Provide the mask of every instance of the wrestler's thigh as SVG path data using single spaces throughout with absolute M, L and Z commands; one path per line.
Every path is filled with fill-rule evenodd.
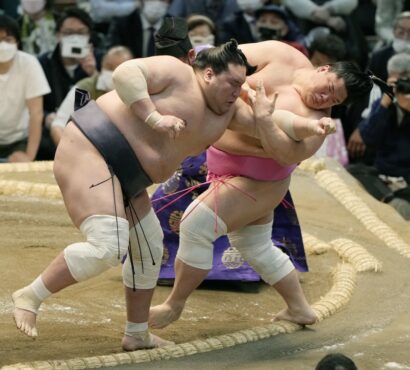
M 69 215 L 76 226 L 79 227 L 84 219 L 94 214 L 115 215 L 125 218 L 125 212 L 123 202 L 123 198 L 120 184 L 117 178 L 110 179 L 111 175 L 105 161 L 96 150 L 90 150 L 89 146 L 82 151 L 76 148 L 78 150 L 69 150 L 69 144 L 66 148 L 62 147 L 57 149 L 54 166 L 54 175 L 62 193 L 65 204 Z
M 281 201 L 285 195 L 288 189 L 290 181 L 290 177 L 284 180 L 272 182 L 262 181 L 258 181 L 243 177 L 235 177 L 226 181 L 227 184 L 219 185 L 214 184 L 204 193 L 200 197 L 207 205 L 210 208 L 217 211 L 218 216 L 221 217 L 228 227 L 228 232 L 236 230 L 246 225 L 258 223 L 258 221 L 263 221 L 260 223 L 267 223 L 271 217 L 273 210 Z

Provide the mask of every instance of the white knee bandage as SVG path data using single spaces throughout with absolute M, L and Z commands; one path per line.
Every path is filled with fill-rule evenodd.
M 184 214 L 188 216 L 183 221 L 180 226 L 180 239 L 179 248 L 176 256 L 185 263 L 193 267 L 207 270 L 212 268 L 213 256 L 213 242 L 219 237 L 226 234 L 227 227 L 223 220 L 216 215 L 213 210 L 209 208 L 201 201 L 195 200 L 189 205 Z
M 132 256 L 128 254 L 123 266 L 123 279 L 124 285 L 130 288 L 145 289 L 150 289 L 154 288 L 157 282 L 161 265 L 163 252 L 163 232 L 159 221 L 152 208 L 149 213 L 135 227 L 130 229 L 130 242 L 132 250 Z M 135 274 L 133 275 L 131 263 L 131 256 Z
M 111 267 L 119 264 L 122 257 L 126 254 L 129 240 L 129 225 L 126 219 L 118 217 L 106 215 L 94 215 L 85 219 L 79 228 L 86 238 L 87 242 L 73 244 L 65 248 L 64 253 L 65 260 L 72 276 L 78 282 L 86 280 L 99 274 Z
M 278 248 L 274 246 L 271 239 L 272 223 L 267 224 L 247 226 L 237 231 L 228 234 L 231 245 L 239 251 L 244 259 L 248 262 L 257 273 L 259 273 L 264 281 L 271 285 L 275 284 L 291 272 L 294 268 L 288 256 Z

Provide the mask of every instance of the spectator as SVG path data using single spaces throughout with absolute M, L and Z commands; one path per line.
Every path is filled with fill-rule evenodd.
M 2 161 L 19 162 L 27 162 L 35 159 L 40 142 L 43 113 L 43 95 L 47 94 L 50 90 L 49 86 L 39 63 L 35 57 L 19 50 L 20 36 L 17 22 L 6 15 L 0 15 L 0 90 L 2 95 L 0 107 L 0 155 Z
M 210 18 L 216 26 L 217 33 L 219 34 L 225 19 L 235 12 L 239 10 L 236 0 L 173 0 L 167 13 L 172 16 L 176 16 L 186 18 L 191 15 L 196 14 L 204 15 Z
M 408 12 L 404 12 L 399 14 L 394 22 L 393 41 L 384 47 L 375 51 L 372 56 L 369 63 L 369 68 L 375 75 L 383 80 L 387 80 L 387 61 L 396 53 L 410 53 L 410 11 Z
M 410 139 L 410 54 L 402 53 L 396 55 L 389 60 L 389 83 L 394 83 L 395 99 L 392 99 L 392 94 L 384 93 L 382 97 L 374 102 L 368 117 L 359 124 L 357 135 L 364 145 L 373 147 L 375 151 L 375 160 L 371 167 L 360 162 L 348 167 L 349 172 L 360 181 L 367 191 L 378 200 L 391 204 L 406 220 L 410 219 Z M 409 77 L 402 77 L 404 74 Z
M 74 109 L 75 93 L 76 87 L 89 92 L 91 99 L 95 100 L 102 95 L 113 89 L 112 74 L 116 67 L 128 60 L 133 59 L 130 50 L 122 46 L 117 46 L 108 50 L 102 59 L 101 72 L 95 74 L 79 81 L 76 85 L 71 88 L 58 110 L 55 119 L 52 121 L 50 133 L 53 141 L 56 147 L 59 142 L 65 126 L 68 121 L 70 116 Z
M 193 15 L 187 18 L 188 33 L 192 46 L 194 47 L 202 45 L 209 45 L 214 46 L 218 44 L 215 26 L 212 20 L 206 16 L 198 15 Z
M 303 33 L 307 34 L 313 29 L 317 27 L 327 27 L 331 32 L 336 34 L 346 42 L 348 53 L 348 59 L 353 60 L 363 68 L 366 67 L 368 60 L 368 51 L 367 42 L 355 16 L 354 11 L 358 5 L 358 0 L 282 0 L 285 7 L 298 19 L 298 23 Z M 309 48 L 308 39 L 306 43 Z
M 52 8 L 53 4 L 52 0 L 21 0 L 21 3 L 23 14 L 18 20 L 20 28 L 22 41 L 22 47 L 25 52 L 35 55 L 43 54 L 52 50 L 55 48 L 57 42 L 56 33 L 56 19 L 57 15 L 53 12 Z
M 410 77 L 410 54 L 399 53 L 392 56 L 389 60 L 387 64 L 388 75 L 389 75 L 388 83 L 393 84 L 399 77 Z M 348 147 L 349 153 L 352 158 L 357 158 L 360 160 L 364 155 L 366 151 L 366 147 L 360 135 L 358 127 L 356 128 L 350 137 L 348 143 Z M 364 119 L 368 118 L 372 107 L 375 101 L 379 100 L 382 96 L 382 91 L 376 84 L 372 90 L 369 99 L 369 105 L 362 113 L 361 117 Z M 368 159 L 364 161 L 368 163 Z
M 222 43 L 227 42 L 229 39 L 233 38 L 237 40 L 239 44 L 255 42 L 258 40 L 258 34 L 256 24 L 255 11 L 261 8 L 264 4 L 264 0 L 237 0 L 239 10 L 231 14 L 222 24 L 222 28 L 220 34 Z
M 387 80 L 387 63 L 391 56 L 397 53 L 405 52 L 410 53 L 410 11 L 399 13 L 394 22 L 393 29 L 393 41 L 384 47 L 374 52 L 369 63 L 369 68 L 375 75 L 383 80 Z
M 300 51 L 307 56 L 309 54 L 303 44 L 303 36 L 296 25 L 291 20 L 284 8 L 276 5 L 266 5 L 256 10 L 255 14 L 258 37 L 258 41 L 275 40 L 286 42 Z
M 393 41 L 394 37 L 394 29 L 395 27 L 394 20 L 396 20 L 400 13 L 410 10 L 409 3 L 404 0 L 377 0 L 377 4 L 375 18 L 375 26 L 377 34 L 384 44 L 389 44 Z
M 90 14 L 93 20 L 94 24 L 94 28 L 101 36 L 101 38 L 105 40 L 105 36 L 108 32 L 111 21 L 114 17 L 124 17 L 130 15 L 134 10 L 140 6 L 139 0 L 90 0 L 89 4 L 90 6 Z
M 355 363 L 351 359 L 344 355 L 340 353 L 333 353 L 327 355 L 320 360 L 315 369 L 316 370 L 357 370 Z
M 51 140 L 49 128 L 55 116 L 57 110 L 70 89 L 76 82 L 97 72 L 101 60 L 102 52 L 91 44 L 91 38 L 93 27 L 92 20 L 86 12 L 77 8 L 67 8 L 66 10 L 57 21 L 57 33 L 58 43 L 53 51 L 41 55 L 39 59 L 51 88 L 51 93 L 44 97 L 44 127 L 42 139 L 37 159 L 45 160 L 49 160 L 54 158 L 55 147 Z
M 114 46 L 119 45 L 123 45 L 129 48 L 135 57 L 140 57 L 153 56 L 155 53 L 155 34 L 159 29 L 168 10 L 169 4 L 169 0 L 141 0 L 141 11 L 138 7 L 128 16 L 116 18 L 111 25 L 109 33 L 109 45 Z
M 341 61 L 346 59 L 347 52 L 346 47 L 344 42 L 341 38 L 336 35 L 330 33 L 326 35 L 320 36 L 314 39 L 309 48 L 309 52 L 310 60 L 314 66 L 321 66 L 333 63 L 337 61 Z

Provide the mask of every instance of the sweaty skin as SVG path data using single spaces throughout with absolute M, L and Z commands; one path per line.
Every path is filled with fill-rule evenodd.
M 272 41 L 241 45 L 241 49 L 247 57 L 250 64 L 259 66 L 257 72 L 247 78 L 247 82 L 252 89 L 256 89 L 256 93 L 259 99 L 253 106 L 257 118 L 259 113 L 266 114 L 267 109 L 260 109 L 260 105 L 271 103 L 273 112 L 274 96 L 278 94 L 275 104 L 275 108 L 289 111 L 306 118 L 319 119 L 329 115 L 331 106 L 344 100 L 347 96 L 344 83 L 326 68 L 315 69 L 303 54 L 286 44 Z M 239 230 L 248 225 L 266 225 L 272 220 L 273 210 L 284 197 L 289 186 L 290 177 L 277 181 L 259 181 L 245 177 L 237 176 L 228 180 L 232 186 L 223 186 L 217 187 L 211 184 L 210 188 L 198 197 L 209 209 L 214 209 L 215 196 L 218 196 L 218 216 L 225 222 L 228 232 Z M 253 136 L 228 130 L 223 135 L 214 145 L 218 149 L 234 154 L 271 158 L 284 165 L 297 163 L 313 155 L 323 143 L 325 135 L 315 135 L 307 138 L 300 142 L 296 142 L 287 136 L 285 132 L 271 124 L 271 116 L 259 119 Z M 149 324 L 154 328 L 163 328 L 178 319 L 190 294 L 203 280 L 210 271 L 192 267 L 176 257 L 175 264 L 176 277 L 172 291 L 164 303 L 151 308 Z M 276 320 L 286 320 L 303 325 L 315 323 L 316 315 L 308 303 L 299 283 L 297 274 L 294 270 L 273 286 L 287 303 L 287 307 L 272 317 Z M 237 113 L 229 127 L 236 127 L 236 120 L 247 121 Z M 251 201 L 235 188 L 253 196 L 255 200 Z M 263 87 L 258 83 L 263 80 Z M 266 125 L 260 123 L 265 121 Z
M 162 182 L 172 174 L 185 157 L 198 154 L 220 137 L 228 125 L 237 107 L 236 102 L 240 92 L 240 86 L 245 82 L 246 67 L 238 65 L 229 65 L 228 71 L 215 75 L 206 70 L 195 73 L 192 68 L 174 58 L 164 56 L 144 59 L 149 70 L 148 91 L 151 98 L 141 104 L 141 112 L 139 116 L 122 102 L 115 91 L 109 92 L 98 99 L 97 104 L 125 136 L 138 158 L 145 171 L 154 183 Z M 71 121 L 65 129 L 57 150 L 54 163 L 54 174 L 61 191 L 69 215 L 77 228 L 90 215 L 116 215 L 122 218 L 128 218 L 131 228 L 134 224 L 124 208 L 121 189 L 118 179 L 114 177 L 116 212 L 114 208 L 113 192 L 111 180 L 90 189 L 90 185 L 98 183 L 110 177 L 106 162 L 97 150 Z M 27 290 L 29 286 L 15 292 L 12 297 L 15 305 L 14 316 L 17 328 L 30 337 L 35 338 L 37 334 L 36 321 L 38 308 L 42 302 L 32 298 Z M 69 270 L 62 251 L 40 274 L 45 287 L 51 293 L 55 293 L 68 286 L 76 283 Z M 134 292 L 126 287 L 127 306 L 133 308 L 129 310 L 128 321 L 136 323 L 147 322 L 153 289 L 138 289 Z M 144 121 L 149 112 L 144 110 L 144 104 L 152 110 L 153 106 L 163 117 L 162 121 L 172 122 L 175 117 L 186 121 L 186 127 L 173 138 L 166 132 L 159 132 L 148 126 Z M 171 343 L 153 335 L 144 338 L 124 337 L 122 346 L 127 350 L 161 346 Z M 138 214 L 141 219 L 150 212 L 151 206 L 148 195 L 145 191 L 131 201 Z M 232 86 L 232 78 L 239 86 Z

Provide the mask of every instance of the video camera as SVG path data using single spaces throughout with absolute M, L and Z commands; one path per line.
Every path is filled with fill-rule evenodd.
M 396 82 L 396 94 L 409 95 L 410 93 L 410 78 L 408 77 L 400 77 Z

